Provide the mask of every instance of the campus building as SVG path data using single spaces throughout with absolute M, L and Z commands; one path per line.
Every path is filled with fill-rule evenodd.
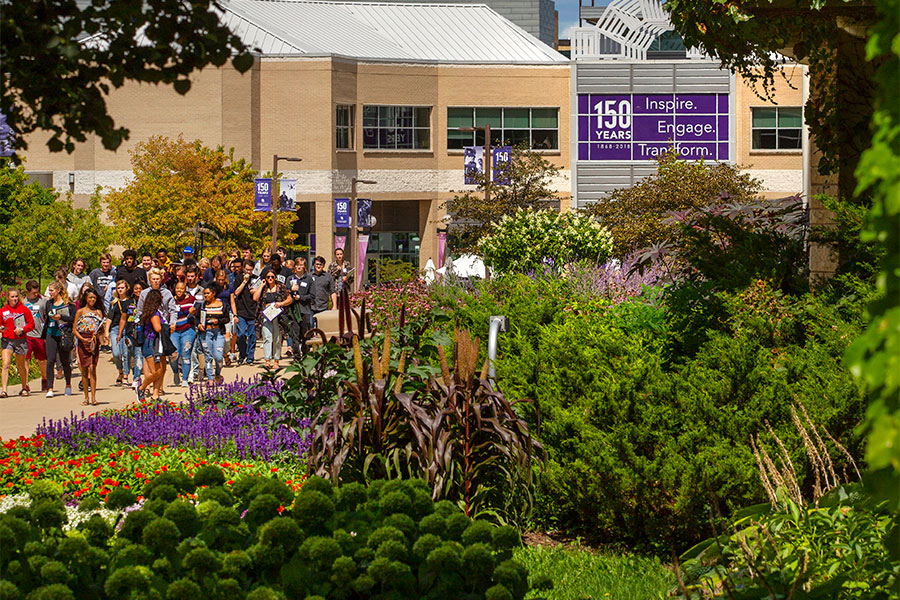
M 684 159 L 732 162 L 762 182 L 765 196 L 780 197 L 806 192 L 805 176 L 809 145 L 802 114 L 807 84 L 805 66 L 785 64 L 770 91 L 721 67 L 718 61 L 685 46 L 674 32 L 660 0 L 581 0 L 580 12 L 581 26 L 575 30 L 571 43 L 572 65 L 572 106 L 573 206 L 580 207 L 602 200 L 609 191 L 631 185 L 655 172 L 655 158 L 674 144 Z
M 182 97 L 169 87 L 130 83 L 111 93 L 107 103 L 116 123 L 131 129 L 130 139 L 115 152 L 106 151 L 95 137 L 78 146 L 74 154 L 49 153 L 40 134 L 31 137 L 26 155 L 28 171 L 63 193 L 73 191 L 77 202 L 84 202 L 99 184 L 107 189 L 122 186 L 131 174 L 129 152 L 135 144 L 156 135 L 202 140 L 205 146 L 235 148 L 235 157 L 248 159 L 258 171 L 271 170 L 274 155 L 302 158 L 301 163 L 281 162 L 278 168 L 283 177 L 297 179 L 297 195 L 306 225 L 302 237 L 320 255 L 331 257 L 335 240 L 335 202 L 350 196 L 352 179 L 376 182 L 357 185 L 359 198 L 371 199 L 375 223 L 368 241 L 368 266 L 385 257 L 404 260 L 423 268 L 429 258 L 439 262 L 439 229 L 443 227 L 443 203 L 464 186 L 463 147 L 482 144 L 484 135 L 455 129 L 492 124 L 492 140 L 530 143 L 562 169 L 555 187 L 569 202 L 569 60 L 483 4 L 420 4 L 365 2 L 228 0 L 223 18 L 248 46 L 260 48 L 252 70 L 242 75 L 228 66 L 194 73 L 190 91 Z

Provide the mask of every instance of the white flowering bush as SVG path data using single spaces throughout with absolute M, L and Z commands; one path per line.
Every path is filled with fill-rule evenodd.
M 591 218 L 573 211 L 562 213 L 552 210 L 537 210 L 524 208 L 502 218 L 493 224 L 493 232 L 479 241 L 479 249 L 487 264 L 497 272 L 522 272 L 550 270 L 557 271 L 569 263 L 587 261 L 604 262 L 612 250 L 612 238 L 610 232 Z

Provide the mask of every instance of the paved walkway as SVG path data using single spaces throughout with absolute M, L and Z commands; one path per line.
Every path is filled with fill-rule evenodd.
M 137 400 L 132 387 L 114 386 L 117 372 L 110 358 L 110 353 L 101 353 L 98 368 L 98 387 L 97 396 L 98 406 L 81 406 L 85 396 L 77 387 L 81 377 L 77 368 L 73 369 L 71 397 L 63 395 L 64 381 L 57 380 L 54 386 L 56 395 L 52 398 L 46 398 L 44 393 L 40 393 L 41 383 L 40 378 L 29 383 L 32 393 L 29 397 L 18 396 L 21 386 L 9 385 L 9 398 L 0 398 L 0 440 L 33 435 L 36 426 L 46 419 L 60 420 L 73 414 L 86 416 L 100 410 L 124 407 Z M 225 367 L 222 375 L 227 382 L 241 377 L 247 378 L 259 372 L 261 367 L 244 365 L 240 367 Z M 174 386 L 171 367 L 167 367 L 165 381 L 166 400 L 183 400 L 188 389 Z M 256 355 L 262 355 L 259 347 Z M 283 359 L 282 365 L 288 363 Z

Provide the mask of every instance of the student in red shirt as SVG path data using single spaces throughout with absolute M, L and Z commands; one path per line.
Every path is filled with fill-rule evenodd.
M 2 391 L 0 391 L 0 398 L 8 398 L 8 383 L 9 371 L 13 356 L 15 355 L 22 388 L 19 396 L 28 396 L 28 370 L 26 360 L 26 356 L 28 349 L 26 334 L 34 328 L 34 322 L 31 312 L 20 300 L 20 295 L 18 289 L 11 289 L 8 293 L 8 302 L 0 311 L 0 326 L 2 326 L 2 340 L 0 344 L 2 351 Z

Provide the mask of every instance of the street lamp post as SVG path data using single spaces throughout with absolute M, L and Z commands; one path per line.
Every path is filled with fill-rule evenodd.
M 357 268 L 359 260 L 359 245 L 356 239 L 358 227 L 357 184 L 375 185 L 378 181 L 360 179 L 354 176 L 351 180 L 351 196 L 350 219 L 350 233 L 348 241 L 350 244 L 350 250 L 351 269 Z M 361 284 L 362 273 L 357 271 L 355 279 L 357 290 Z
M 484 186 L 485 202 L 490 201 L 490 187 L 492 182 L 491 175 L 492 162 L 491 149 L 491 127 L 489 123 L 483 126 L 469 127 L 461 127 L 456 129 L 456 131 L 463 132 L 469 132 L 484 131 L 485 135 L 484 148 L 484 166 L 485 184 Z
M 283 160 L 293 162 L 301 162 L 302 158 L 288 157 L 283 157 L 275 154 L 273 158 L 273 180 L 271 210 L 272 208 L 272 242 L 271 251 L 274 256 L 277 249 L 277 216 L 279 207 L 280 197 L 278 174 L 278 164 L 279 160 Z

